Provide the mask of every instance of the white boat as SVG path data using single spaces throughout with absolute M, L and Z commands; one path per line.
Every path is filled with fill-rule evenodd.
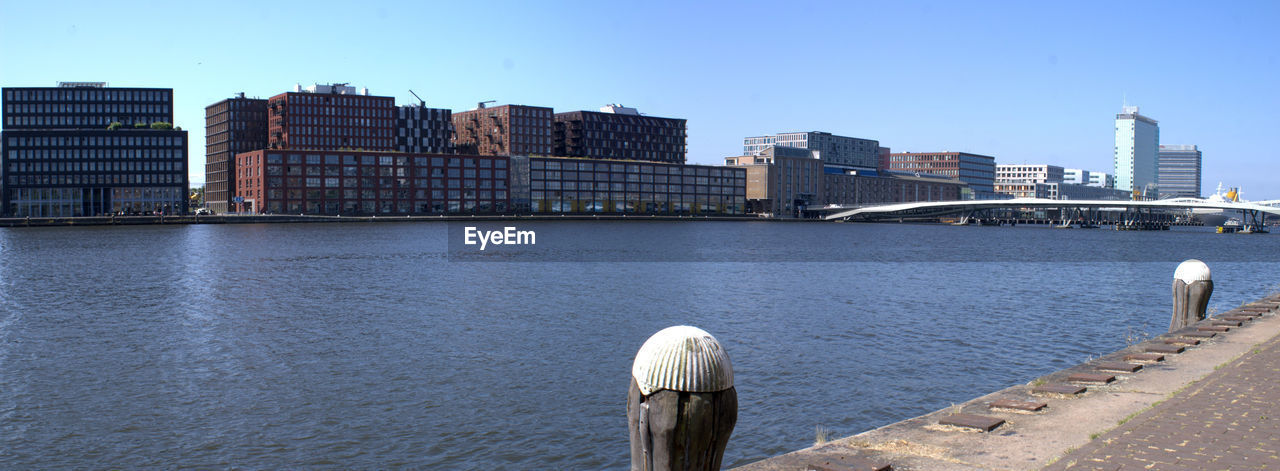
M 1230 219 L 1238 213 L 1234 211 L 1226 211 L 1219 209 L 1200 208 L 1192 210 L 1192 214 L 1200 219 L 1208 227 L 1223 226 Z M 1238 188 L 1231 188 L 1225 192 L 1220 181 L 1216 193 L 1204 199 L 1208 202 L 1220 203 L 1223 202 L 1241 202 Z

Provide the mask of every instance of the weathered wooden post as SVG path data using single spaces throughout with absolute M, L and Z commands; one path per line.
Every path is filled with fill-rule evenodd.
M 726 446 L 737 419 L 737 400 L 730 359 L 717 340 L 707 332 L 692 326 L 673 326 L 657 332 L 646 341 L 638 352 L 633 365 L 627 405 L 632 471 L 674 471 L 719 470 Z
M 1181 263 L 1175 271 L 1173 285 L 1173 313 L 1169 330 L 1171 332 L 1184 328 L 1205 318 L 1208 302 L 1213 290 L 1209 267 L 1201 261 L 1196 259 L 1191 259 Z

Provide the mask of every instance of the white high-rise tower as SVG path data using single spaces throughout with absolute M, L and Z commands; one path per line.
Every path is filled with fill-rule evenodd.
M 1115 188 L 1139 192 L 1154 198 L 1157 190 L 1159 139 L 1158 121 L 1141 115 L 1137 106 L 1124 106 L 1121 113 L 1115 117 L 1115 145 L 1114 152 Z

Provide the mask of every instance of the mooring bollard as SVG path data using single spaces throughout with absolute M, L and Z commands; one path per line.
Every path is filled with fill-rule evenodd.
M 1175 271 L 1173 285 L 1173 312 L 1169 332 L 1181 329 L 1201 320 L 1205 319 L 1208 302 L 1213 290 L 1209 267 L 1201 261 L 1196 259 L 1191 259 L 1181 263 Z
M 733 383 L 733 371 L 728 355 L 712 335 L 698 328 L 689 326 L 673 326 L 657 332 L 646 341 L 636 355 L 628 394 L 627 411 L 630 433 L 631 471 L 719 470 L 726 446 L 737 420 L 737 398 Z

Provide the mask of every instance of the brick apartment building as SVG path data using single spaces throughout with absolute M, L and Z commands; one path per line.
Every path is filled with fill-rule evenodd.
M 345 84 L 323 85 L 318 84 L 304 89 L 299 85 L 294 90 L 271 97 L 268 101 L 268 149 L 302 149 L 325 150 L 353 149 L 372 150 L 392 150 L 396 148 L 395 136 L 396 112 L 393 97 L 369 95 L 367 88 L 359 91 Z
M 505 105 L 486 108 L 482 102 L 477 109 L 452 114 L 452 118 L 455 132 L 453 141 L 455 149 L 459 154 L 508 156 L 513 155 L 551 155 L 553 151 L 553 108 L 521 105 Z
M 220 101 L 206 107 L 206 155 L 204 195 L 206 207 L 217 214 L 227 212 L 235 192 L 234 179 L 235 154 L 266 148 L 267 142 L 267 99 L 245 98 L 244 93 L 239 93 L 235 97 Z

